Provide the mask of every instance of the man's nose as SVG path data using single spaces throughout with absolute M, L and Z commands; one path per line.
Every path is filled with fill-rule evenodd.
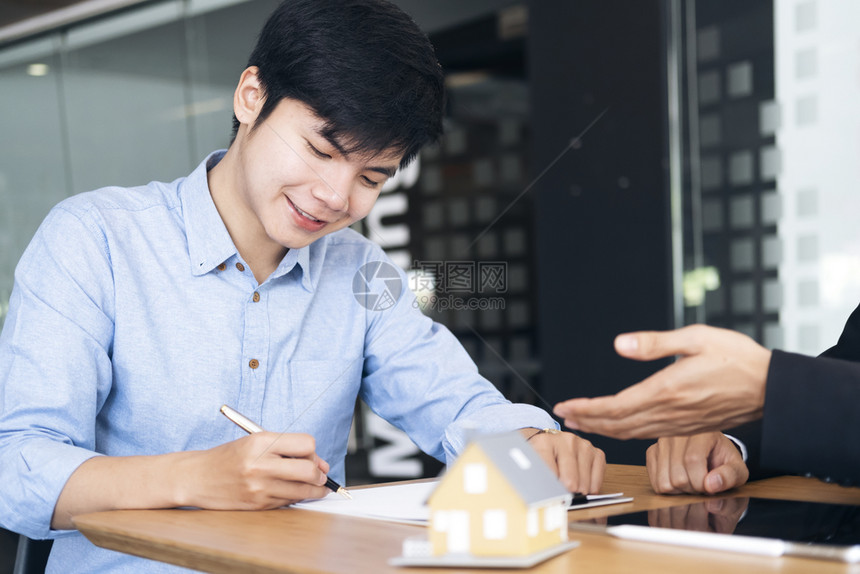
M 331 169 L 321 173 L 319 179 L 313 189 L 313 194 L 315 198 L 325 203 L 327 207 L 333 211 L 340 212 L 348 211 L 349 205 L 350 179 L 344 170 Z

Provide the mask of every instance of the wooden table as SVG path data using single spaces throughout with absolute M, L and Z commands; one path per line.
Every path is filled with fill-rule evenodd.
M 471 573 L 488 570 L 459 569 L 399 568 L 388 566 L 388 558 L 400 555 L 403 539 L 424 533 L 421 527 L 293 509 L 255 512 L 186 510 L 151 510 L 99 512 L 76 517 L 74 521 L 81 532 L 98 546 L 196 569 L 218 573 L 310 573 L 377 574 L 391 573 L 442 574 Z M 773 558 L 618 540 L 604 535 L 571 531 L 571 538 L 582 542 L 580 546 L 529 571 L 544 574 L 582 572 L 641 573 L 694 572 L 698 574 L 760 572 L 817 573 L 860 572 L 860 566 L 800 558 Z M 608 465 L 603 492 L 621 491 L 634 498 L 634 502 L 567 513 L 570 520 L 667 507 L 707 499 L 701 496 L 658 496 L 650 488 L 644 466 Z M 788 476 L 772 478 L 746 485 L 735 492 L 746 496 L 860 504 L 860 488 L 848 488 L 812 479 Z

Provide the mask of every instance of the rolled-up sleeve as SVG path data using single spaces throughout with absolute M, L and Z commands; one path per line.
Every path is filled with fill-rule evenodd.
M 45 220 L 18 265 L 9 310 L 0 339 L 0 525 L 33 538 L 54 538 L 63 532 L 51 530 L 50 525 L 57 499 L 70 475 L 86 460 L 97 455 L 95 440 L 96 416 L 110 389 L 113 292 L 109 254 L 94 215 L 68 212 L 61 203 Z

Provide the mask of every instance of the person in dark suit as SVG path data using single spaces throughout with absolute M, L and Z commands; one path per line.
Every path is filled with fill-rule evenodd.
M 554 410 L 569 428 L 620 438 L 662 438 L 652 449 L 648 467 L 656 491 L 717 492 L 745 482 L 743 459 L 727 437 L 714 432 L 759 420 L 758 426 L 746 427 L 747 443 L 758 453 L 752 470 L 769 469 L 786 473 L 814 475 L 826 480 L 849 484 L 860 480 L 860 306 L 851 315 L 836 345 L 817 357 L 766 349 L 739 332 L 696 324 L 672 331 L 626 333 L 616 338 L 615 347 L 620 355 L 637 360 L 651 360 L 679 354 L 678 361 L 613 396 L 574 399 L 557 404 Z M 718 468 L 720 478 L 711 478 Z

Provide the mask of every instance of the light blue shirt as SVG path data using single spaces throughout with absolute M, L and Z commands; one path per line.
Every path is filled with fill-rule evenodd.
M 261 285 L 238 253 L 210 197 L 206 173 L 224 154 L 216 151 L 186 178 L 133 188 L 107 188 L 71 197 L 53 208 L 18 264 L 8 316 L 0 339 L 0 525 L 34 538 L 56 537 L 48 572 L 170 572 L 176 568 L 97 548 L 75 531 L 50 531 L 53 509 L 66 480 L 81 463 L 96 455 L 147 455 L 208 448 L 242 437 L 245 433 L 219 413 L 221 404 L 229 404 L 270 431 L 309 433 L 315 437 L 318 454 L 331 464 L 331 478 L 344 482 L 344 459 L 356 397 L 360 396 L 378 414 L 406 432 L 423 451 L 448 462 L 463 448 L 467 431 L 497 432 L 519 428 L 557 426 L 548 414 L 534 406 L 511 404 L 483 377 L 451 333 L 419 312 L 402 271 L 398 272 L 403 294 L 381 310 L 370 310 L 353 295 L 356 271 L 368 262 L 389 261 L 380 248 L 349 228 L 323 237 L 306 248 L 290 250 L 273 274 Z

